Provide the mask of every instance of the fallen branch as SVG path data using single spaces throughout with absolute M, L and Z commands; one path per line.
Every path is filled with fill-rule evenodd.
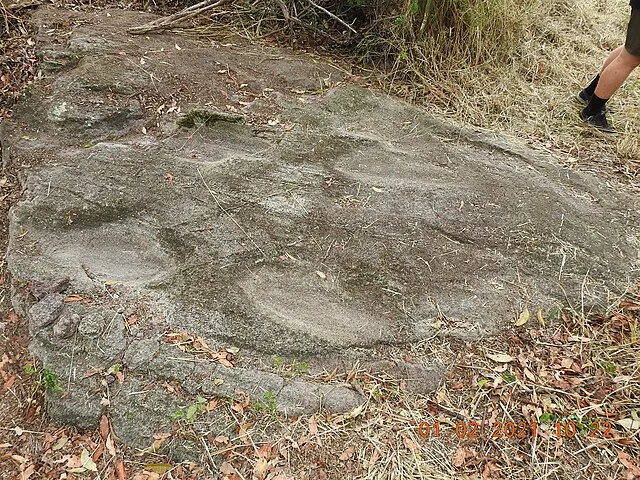
M 232 3 L 235 0 L 205 0 L 196 4 L 186 8 L 172 15 L 155 20 L 141 26 L 129 28 L 128 33 L 137 35 L 170 28 L 174 27 L 180 22 L 198 15 L 209 10 L 223 5 Z
M 314 7 L 320 10 L 326 14 L 346 27 L 354 33 L 358 33 L 353 27 L 323 7 L 317 4 L 312 0 L 308 0 L 306 1 Z
M 22 9 L 41 5 L 42 3 L 41 1 L 37 0 L 18 2 L 12 2 L 8 0 L 3 0 L 5 1 L 0 0 L 0 5 L 3 10 L 10 11 L 14 11 Z

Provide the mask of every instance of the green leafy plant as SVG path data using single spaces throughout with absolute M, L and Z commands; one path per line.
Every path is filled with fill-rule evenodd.
M 260 401 L 253 404 L 252 403 L 252 407 L 255 411 L 269 413 L 274 419 L 277 415 L 277 410 L 276 395 L 270 391 L 266 391 L 263 395 L 263 399 Z
M 617 365 L 613 362 L 602 362 L 601 361 L 600 366 L 604 372 L 611 375 L 615 375 L 617 371 Z
M 297 375 L 305 374 L 309 372 L 310 368 L 309 364 L 306 362 L 300 362 L 296 360 L 289 364 L 286 363 L 284 359 L 273 355 L 273 366 L 277 369 L 281 371 L 286 371 L 291 372 Z
M 198 413 L 206 411 L 207 407 L 207 400 L 199 395 L 196 399 L 195 403 L 191 404 L 184 408 L 182 408 L 175 412 L 171 417 L 172 421 L 181 420 L 192 421 Z
M 310 368 L 308 363 L 306 362 L 298 362 L 294 361 L 292 365 L 292 370 L 296 373 L 301 374 L 308 373 Z
M 273 363 L 274 367 L 278 369 L 282 369 L 284 365 L 284 360 L 279 357 L 274 355 L 273 358 Z
M 548 423 L 557 421 L 559 417 L 556 414 L 548 412 L 545 412 L 540 415 L 539 420 L 540 423 Z
M 65 392 L 60 383 L 58 375 L 53 371 L 47 368 L 43 368 L 40 374 L 40 381 L 46 392 L 53 393 L 57 392 L 62 393 Z
M 589 432 L 592 424 L 594 420 L 587 416 L 581 417 L 575 414 L 567 416 L 567 421 L 571 421 L 575 423 L 577 430 L 582 433 L 585 432 Z
M 53 370 L 46 368 L 39 369 L 31 363 L 27 363 L 24 367 L 25 373 L 30 376 L 38 376 L 36 383 L 42 387 L 47 393 L 64 393 L 64 390 L 60 382 L 59 377 Z

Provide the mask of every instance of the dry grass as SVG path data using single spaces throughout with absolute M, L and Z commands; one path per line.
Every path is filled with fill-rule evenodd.
M 470 125 L 501 132 L 552 153 L 569 166 L 606 174 L 634 187 L 638 186 L 637 175 L 640 164 L 639 120 L 640 102 L 636 72 L 610 102 L 613 123 L 622 134 L 615 138 L 603 138 L 580 123 L 575 95 L 597 73 L 608 53 L 624 41 L 629 9 L 628 0 L 502 0 L 429 2 L 422 27 L 409 12 L 411 3 L 426 3 L 421 0 L 386 2 L 371 0 L 365 10 L 344 7 L 358 2 L 323 2 L 348 22 L 354 21 L 362 37 L 354 37 L 303 0 L 284 0 L 259 3 L 238 2 L 229 10 L 216 12 L 190 32 L 202 35 L 217 32 L 233 23 L 239 35 L 258 40 L 265 38 L 311 44 L 327 50 L 327 41 L 341 52 L 345 68 L 357 67 L 379 88 L 425 106 L 434 113 Z M 285 5 L 294 20 L 285 20 L 278 4 Z
M 225 453 L 222 469 L 228 478 L 331 479 L 525 479 L 636 479 L 640 474 L 640 344 L 638 324 L 639 297 L 630 292 L 608 316 L 584 316 L 561 311 L 548 312 L 490 341 L 468 345 L 450 344 L 443 340 L 414 346 L 412 355 L 437 357 L 451 364 L 445 384 L 426 399 L 405 394 L 402 385 L 390 379 L 355 369 L 336 379 L 362 391 L 368 399 L 365 407 L 346 415 L 322 415 L 297 419 L 291 423 L 249 415 L 236 423 L 251 422 L 250 441 L 237 441 L 237 448 Z M 418 429 L 426 421 L 432 428 L 428 437 Z M 389 350 L 387 356 L 407 356 L 407 352 Z M 497 353 L 507 354 L 512 358 L 488 357 Z M 510 422 L 516 425 L 516 435 L 511 436 Z M 503 428 L 500 436 L 493 435 L 500 424 Z M 439 436 L 434 431 L 436 422 L 439 426 Z M 536 435 L 530 430 L 536 422 Z
M 381 88 L 427 106 L 436 113 L 464 123 L 506 133 L 552 152 L 568 163 L 612 173 L 622 172 L 634 185 L 640 154 L 638 141 L 640 98 L 637 88 L 637 75 L 633 76 L 611 101 L 614 125 L 624 134 L 617 139 L 603 139 L 581 125 L 578 116 L 578 107 L 572 98 L 598 71 L 608 52 L 623 42 L 629 10 L 627 1 L 577 0 L 551 0 L 543 2 L 504 1 L 490 3 L 503 5 L 498 21 L 486 27 L 471 52 L 451 46 L 438 37 L 419 48 L 404 39 L 402 30 L 393 32 L 395 36 L 385 39 L 389 45 L 387 51 L 394 59 L 394 66 L 387 72 L 376 70 Z M 438 48 L 435 42 L 450 46 Z
M 206 399 L 216 417 L 228 419 L 227 426 L 210 432 L 206 412 L 199 412 L 193 420 L 176 422 L 172 435 L 157 436 L 158 445 L 180 438 L 195 439 L 206 447 L 205 461 L 199 465 L 191 463 L 177 464 L 158 454 L 117 448 L 116 457 L 108 456 L 103 444 L 109 429 L 79 435 L 69 428 L 59 429 L 48 425 L 31 437 L 31 446 L 22 450 L 19 457 L 6 455 L 0 458 L 0 466 L 16 463 L 16 472 L 29 470 L 56 479 L 83 448 L 93 455 L 103 478 L 112 478 L 119 463 L 133 480 L 186 479 L 264 480 L 359 479 L 455 480 L 466 479 L 566 479 L 631 480 L 640 478 L 640 302 L 639 292 L 627 292 L 606 315 L 588 315 L 555 309 L 533 314 L 524 325 L 512 328 L 493 339 L 468 345 L 449 339 L 443 329 L 441 337 L 406 349 L 389 348 L 381 354 L 390 359 L 437 358 L 449 365 L 444 383 L 427 398 L 407 394 L 403 384 L 382 374 L 375 374 L 356 367 L 333 376 L 322 373 L 308 380 L 351 386 L 364 394 L 367 402 L 348 414 L 320 414 L 287 420 L 262 409 L 247 407 L 246 397 L 234 402 Z M 5 429 L 3 449 L 23 443 L 28 435 L 15 429 Z M 53 448 L 63 437 L 69 441 L 64 448 Z M 431 426 L 428 436 L 423 421 Z M 500 425 L 502 435 L 494 435 Z

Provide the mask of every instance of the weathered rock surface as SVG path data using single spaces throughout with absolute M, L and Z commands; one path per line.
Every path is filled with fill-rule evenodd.
M 62 339 L 70 338 L 74 335 L 81 321 L 81 317 L 77 314 L 66 312 L 60 316 L 58 320 L 54 325 L 52 330 L 54 337 Z
M 31 331 L 36 331 L 42 328 L 52 325 L 58 318 L 63 311 L 65 295 L 53 293 L 47 295 L 37 303 L 30 308 L 28 314 L 29 324 Z
M 116 433 L 133 446 L 149 447 L 154 433 L 167 430 L 172 415 L 199 396 L 232 396 L 241 391 L 286 415 L 298 416 L 322 409 L 351 411 L 366 400 L 347 385 L 322 385 L 304 377 L 286 378 L 263 363 L 274 356 L 292 359 L 324 357 L 346 362 L 365 359 L 378 348 L 446 336 L 471 340 L 500 331 L 525 306 L 533 310 L 576 299 L 596 306 L 608 290 L 628 284 L 638 270 L 638 200 L 593 176 L 571 171 L 532 151 L 435 119 L 419 108 L 357 86 L 339 85 L 318 96 L 311 93 L 344 79 L 341 70 L 286 51 L 229 42 L 212 44 L 170 34 L 130 38 L 122 32 L 149 19 L 148 15 L 114 11 L 72 15 L 73 31 L 58 38 L 49 34 L 51 25 L 63 25 L 70 13 L 42 8 L 34 16 L 45 77 L 19 106 L 11 138 L 13 162 L 28 166 L 25 199 L 12 210 L 8 264 L 15 285 L 15 310 L 28 313 L 33 334 L 31 349 L 73 394 L 62 399 L 50 394 L 49 411 L 55 418 L 89 428 L 100 419 L 105 382 L 110 385 L 111 416 Z M 424 358 L 391 369 L 413 393 L 424 394 L 436 389 L 445 368 L 435 359 Z M 239 348 L 235 369 L 218 364 L 192 345 L 193 339 L 204 339 L 210 351 Z M 37 302 L 21 290 L 23 285 L 56 285 L 61 278 L 69 280 Z M 179 457 L 194 446 L 177 440 L 168 449 Z M 184 334 L 184 343 L 166 341 L 169 332 Z M 124 383 L 114 382 L 113 371 L 125 369 Z M 225 420 L 210 415 L 208 426 Z M 76 301 L 64 304 L 63 299 L 73 293 Z

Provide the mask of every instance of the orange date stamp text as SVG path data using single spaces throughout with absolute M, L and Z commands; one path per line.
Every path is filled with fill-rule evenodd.
M 514 422 L 510 421 L 504 422 L 496 421 L 489 425 L 483 425 L 483 422 L 469 421 L 458 421 L 453 428 L 444 428 L 438 421 L 430 423 L 422 421 L 418 426 L 418 435 L 425 439 L 449 436 L 465 439 L 489 438 L 494 439 L 523 439 L 536 437 L 539 431 L 537 422 Z M 582 430 L 588 437 L 605 438 L 610 437 L 612 428 L 611 422 L 593 422 L 587 426 L 580 424 L 581 429 L 573 420 L 566 422 L 556 422 L 551 431 L 558 437 L 575 438 Z

